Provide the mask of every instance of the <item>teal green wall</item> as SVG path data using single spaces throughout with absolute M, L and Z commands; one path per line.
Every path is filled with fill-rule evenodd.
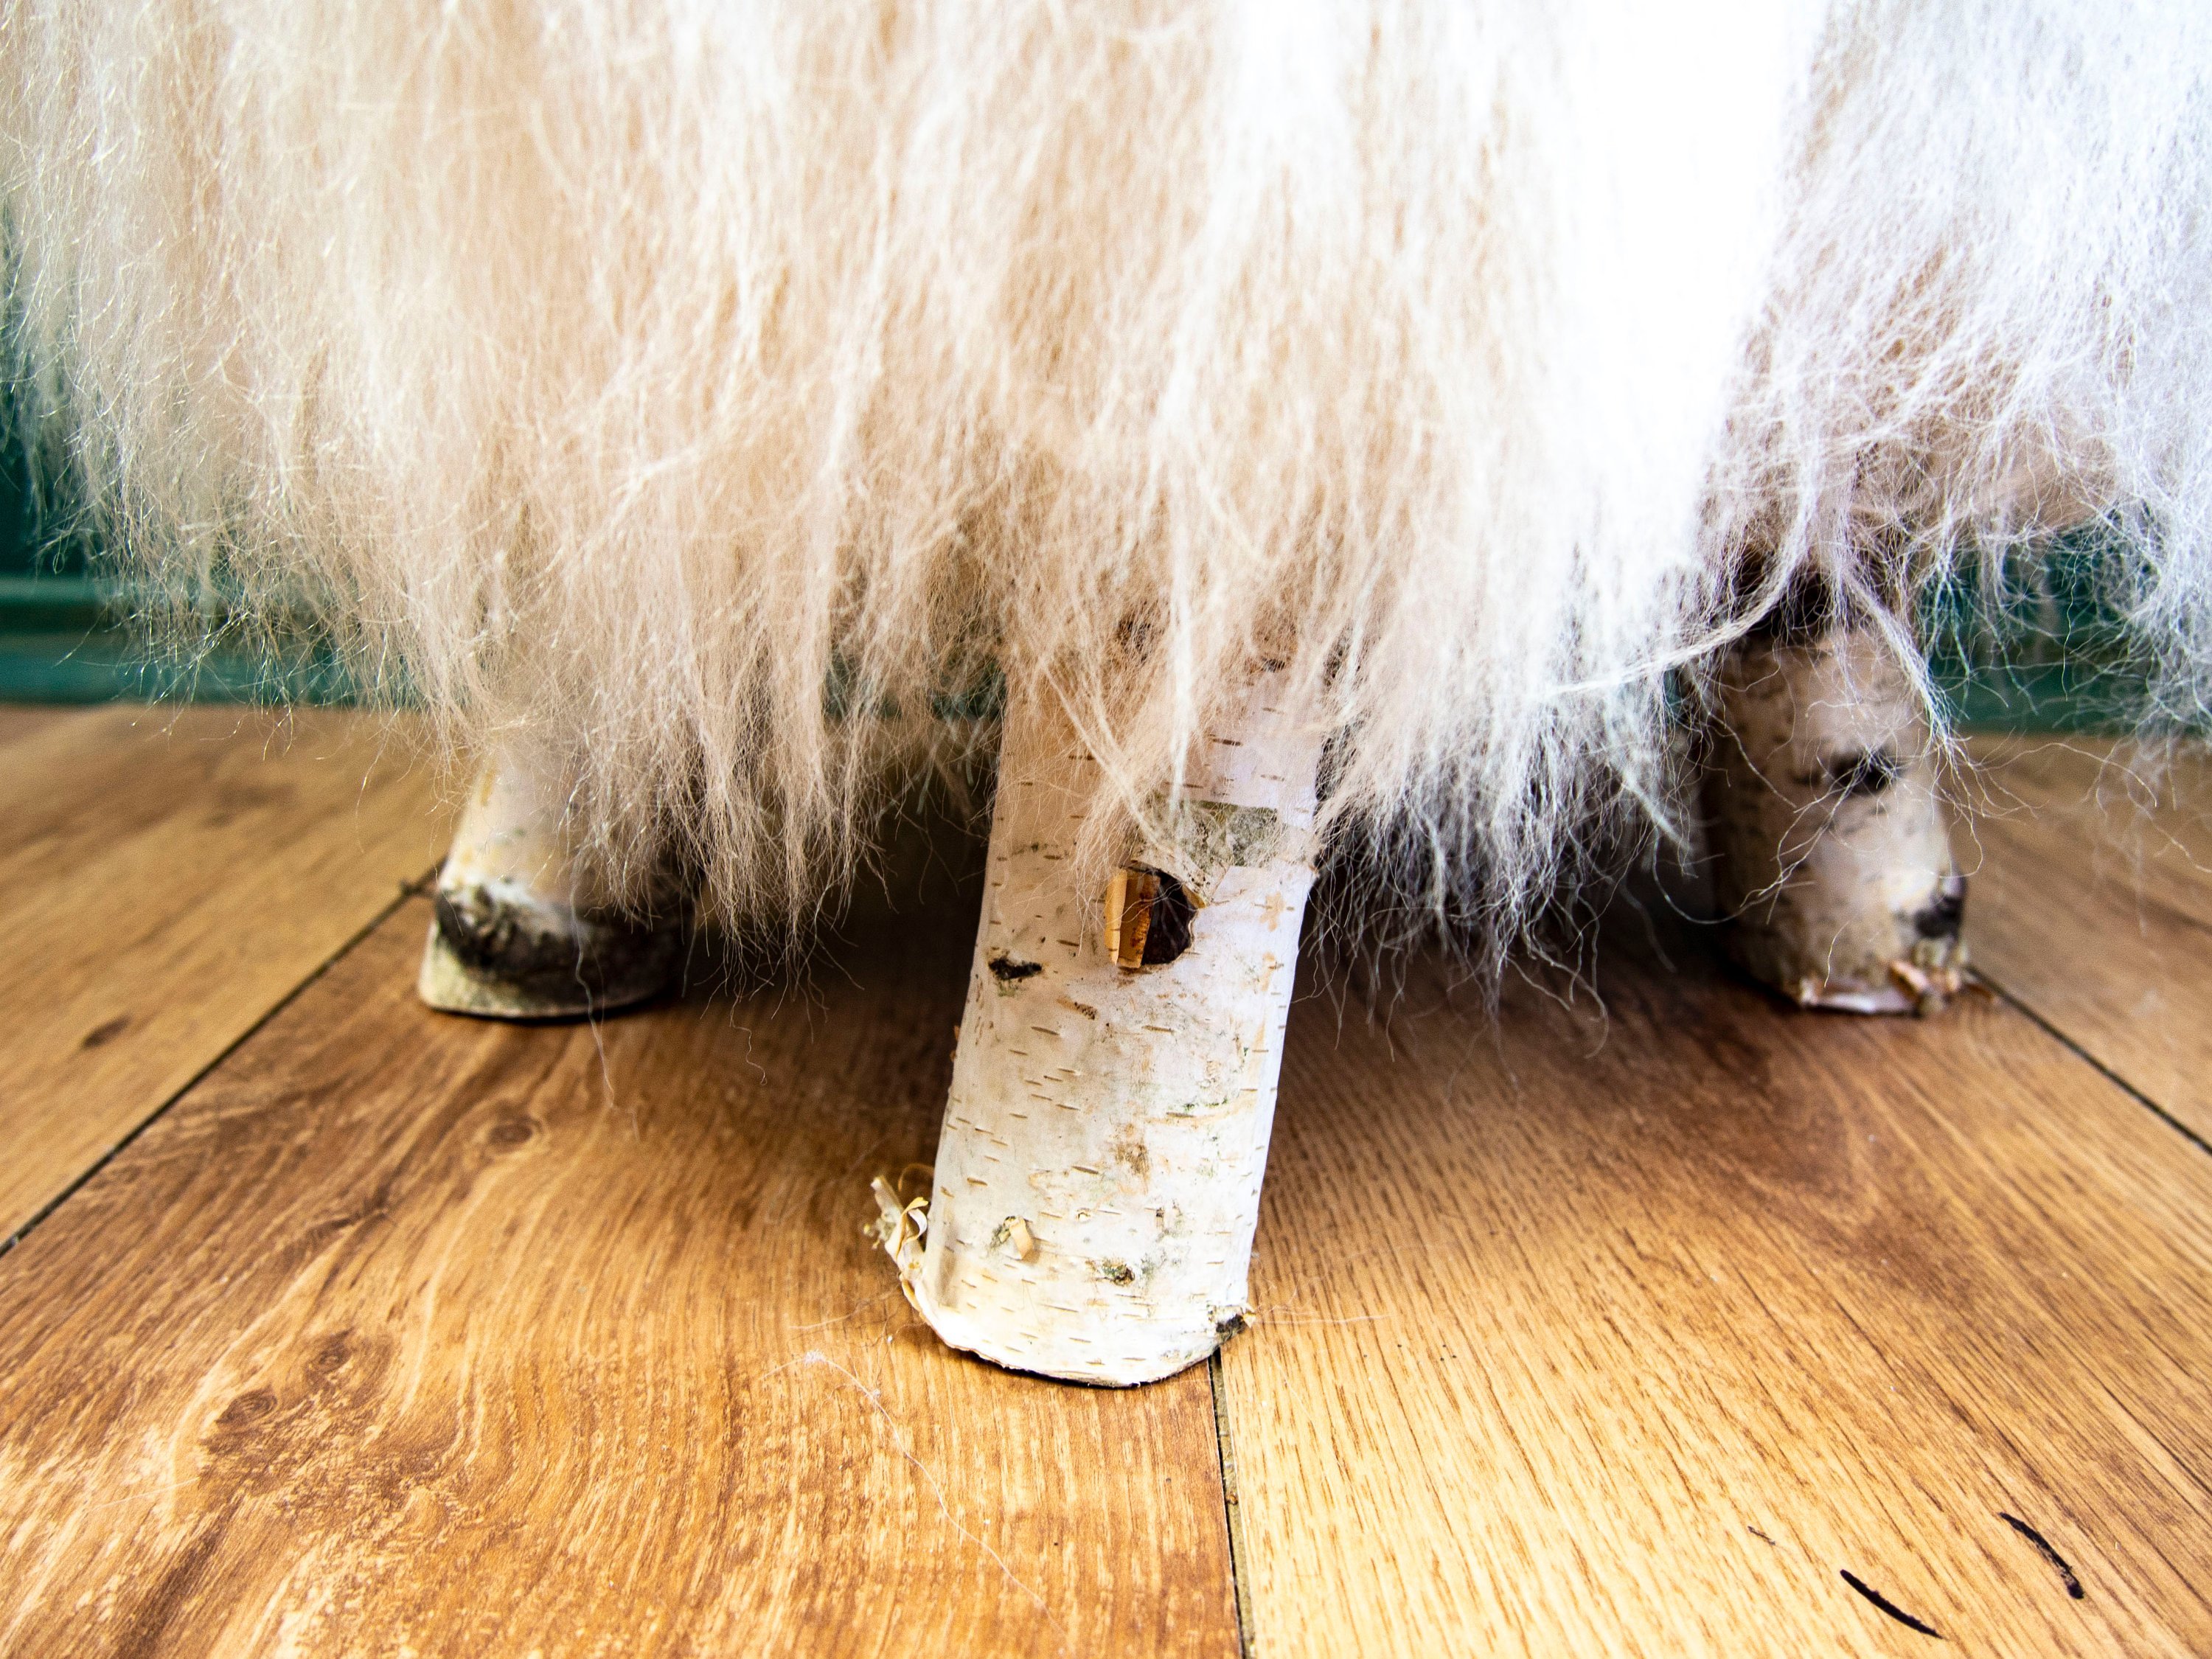
M 136 664 L 125 634 L 114 624 L 109 597 L 86 568 L 82 558 L 49 545 L 44 550 L 29 499 L 25 456 L 19 442 L 0 442 L 0 700 L 78 703 L 142 694 L 145 674 Z M 0 435 L 12 428 L 11 410 L 0 394 Z
M 88 702 L 132 695 L 140 678 L 124 635 L 112 623 L 99 586 L 77 559 L 40 558 L 27 491 L 24 458 L 17 444 L 0 444 L 0 699 L 39 702 Z
M 115 580 L 94 574 L 80 538 L 57 537 L 38 521 L 21 446 L 0 443 L 0 702 L 87 703 L 115 700 L 183 699 L 204 702 L 353 701 L 349 682 L 329 659 L 308 650 L 277 665 L 233 651 L 212 650 L 189 665 L 154 659 L 128 625 L 129 595 Z M 0 434 L 9 429 L 4 391 L 0 391 Z

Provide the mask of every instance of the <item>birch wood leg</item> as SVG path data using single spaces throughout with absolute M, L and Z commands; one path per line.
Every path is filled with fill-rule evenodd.
M 945 1341 L 1014 1369 L 1097 1383 L 1134 1384 L 1168 1376 L 1210 1354 L 1241 1320 L 1311 861 L 1319 739 L 1275 703 L 1276 676 L 1264 673 L 1212 732 L 1180 793 L 1166 843 L 1136 848 L 1097 892 L 1071 879 L 1096 764 L 1054 709 L 1009 708 L 984 902 L 924 1235 L 886 1194 L 886 1236 L 916 1306 Z
M 1936 784 L 1933 738 L 1916 690 L 1882 641 L 1867 630 L 1840 628 L 1809 641 L 1756 641 L 1735 653 L 1720 676 L 1723 734 L 1705 796 L 1715 840 L 1717 894 L 1731 920 L 1731 951 L 1744 969 L 1802 1006 L 1867 1013 L 1928 1012 L 1958 988 L 1966 957 L 1960 934 L 1966 882 L 1953 861 Z
M 566 783 L 512 748 L 492 757 L 472 791 L 436 885 L 434 913 L 417 984 L 423 1002 L 443 1012 L 497 1018 L 556 1018 L 603 1013 L 647 1000 L 666 987 L 677 968 L 680 934 L 675 927 L 635 923 L 608 909 L 572 856 L 564 831 Z

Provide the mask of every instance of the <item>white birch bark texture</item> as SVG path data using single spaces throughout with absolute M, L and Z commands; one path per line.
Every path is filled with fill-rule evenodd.
M 885 1234 L 915 1306 L 945 1342 L 1015 1370 L 1094 1383 L 1127 1386 L 1166 1376 L 1211 1354 L 1246 1316 L 1248 1274 L 1305 902 L 1314 878 L 1314 817 L 1321 738 L 1275 702 L 1275 673 L 1262 673 L 1206 737 L 1167 822 L 1168 841 L 1139 846 L 1097 891 L 1072 877 L 1097 766 L 1056 709 L 1008 708 L 981 924 L 922 1239 L 908 1237 L 895 1201 L 886 1202 Z
M 1960 988 L 1967 954 L 1960 936 L 1966 885 L 1951 855 L 1930 730 L 1917 692 L 1890 648 L 1870 630 L 1839 628 L 1809 641 L 1755 641 L 1734 651 L 1719 676 L 1722 732 L 1705 794 L 1716 857 L 1716 896 L 1730 920 L 1730 950 L 1744 969 L 1804 1006 L 1866 1013 L 1930 1012 Z
M 642 926 L 613 912 L 572 853 L 567 826 L 568 789 L 561 772 L 511 746 L 491 757 L 471 793 L 436 884 L 434 915 L 416 988 L 424 1003 L 444 1012 L 498 1018 L 562 1018 L 605 1012 L 648 999 L 664 988 L 674 973 L 681 937 L 674 928 Z

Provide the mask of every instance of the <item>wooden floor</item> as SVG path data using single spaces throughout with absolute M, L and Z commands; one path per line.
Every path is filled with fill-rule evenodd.
M 1294 1014 L 1254 1287 L 1259 1317 L 1214 1365 L 1139 1392 L 1103 1393 L 1002 1374 L 937 1346 L 862 1233 L 869 1177 L 930 1157 L 972 931 L 957 890 L 853 925 L 805 984 L 682 1000 L 603 1026 L 502 1027 L 430 1015 L 410 990 L 441 826 L 434 787 L 343 716 L 302 720 L 285 743 L 251 715 L 0 710 L 0 1650 L 11 1654 L 2202 1654 L 2212 1651 L 2212 860 L 2200 761 L 2154 782 L 2054 743 L 2002 747 L 1966 846 L 1978 866 L 1969 927 L 1990 988 L 1928 1023 L 1796 1016 L 1717 971 L 1700 932 L 1656 911 L 1609 924 L 1600 1004 L 1512 986 L 1494 1023 L 1476 994 L 1419 965 L 1386 1019 L 1316 998 Z

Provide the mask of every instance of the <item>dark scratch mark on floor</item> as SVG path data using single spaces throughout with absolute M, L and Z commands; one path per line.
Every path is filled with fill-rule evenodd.
M 2085 1600 L 2085 1592 L 2075 1571 L 2039 1530 L 2023 1521 L 2008 1513 L 1999 1512 L 1999 1517 L 2028 1541 L 2058 1574 L 2070 1599 Z
M 1936 1628 L 1904 1610 L 1868 1584 L 1848 1569 L 1844 1569 L 1839 1575 L 1856 1592 L 1892 1619 L 1919 1632 L 1939 1640 L 1945 1639 Z

